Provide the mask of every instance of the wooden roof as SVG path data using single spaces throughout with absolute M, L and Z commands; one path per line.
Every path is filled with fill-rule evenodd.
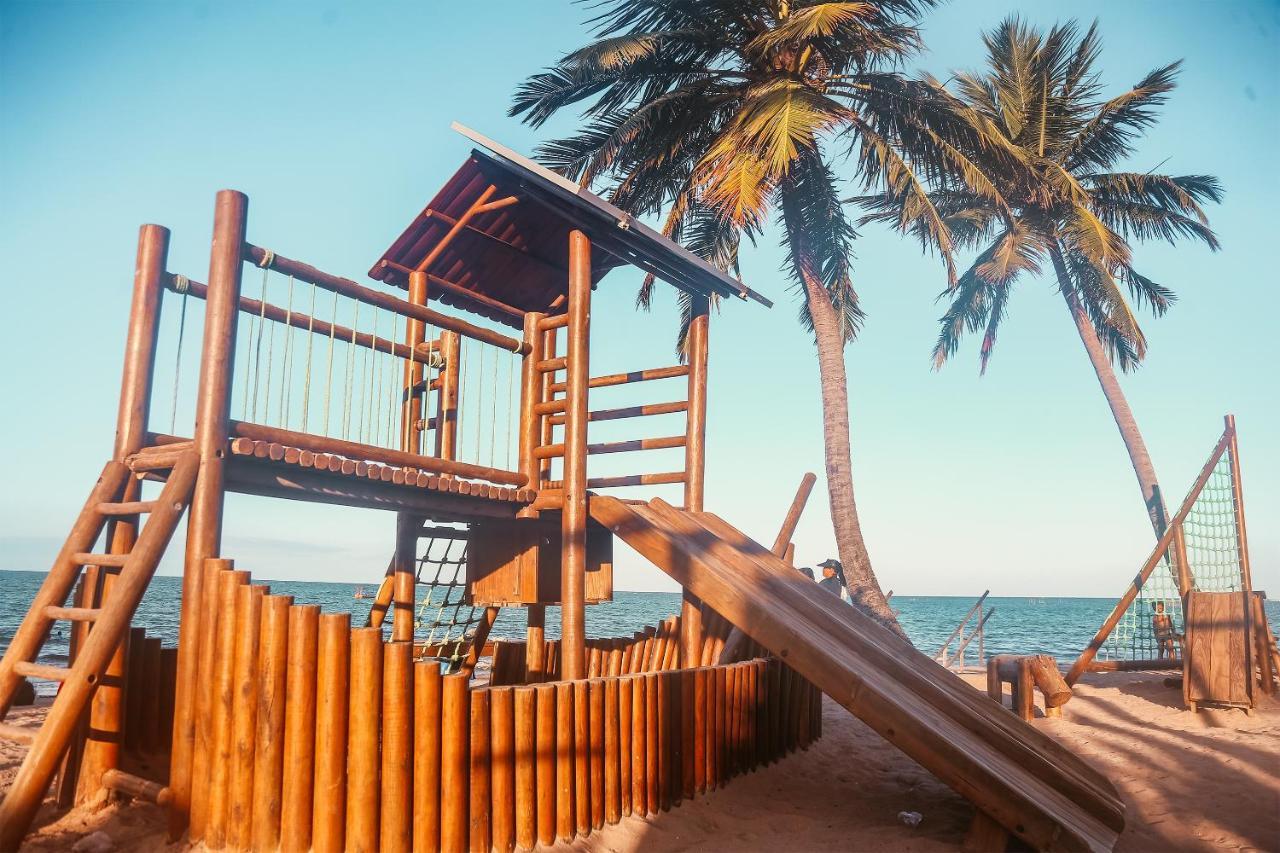
M 524 311 L 559 312 L 559 301 L 567 293 L 568 233 L 580 228 L 593 240 L 592 276 L 595 283 L 615 267 L 630 263 L 689 293 L 739 297 L 770 306 L 772 302 L 578 185 L 469 130 L 458 129 L 490 150 L 476 150 L 378 260 L 369 272 L 370 277 L 407 289 L 409 271 L 416 269 L 491 185 L 490 201 L 514 197 L 515 203 L 474 215 L 429 266 L 429 297 L 518 328 Z

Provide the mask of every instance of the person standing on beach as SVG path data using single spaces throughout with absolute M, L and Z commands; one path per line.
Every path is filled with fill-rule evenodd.
M 842 563 L 835 559 L 828 559 L 818 564 L 823 571 L 823 579 L 818 582 L 819 587 L 841 598 L 846 585 L 844 579 Z
M 1158 659 L 1172 658 L 1176 656 L 1175 641 L 1176 637 L 1172 617 L 1165 611 L 1165 602 L 1159 601 L 1154 603 L 1154 612 L 1152 618 L 1153 631 L 1157 644 L 1157 651 Z

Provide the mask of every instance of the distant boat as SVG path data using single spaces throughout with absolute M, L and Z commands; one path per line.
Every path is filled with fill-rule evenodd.
M 364 599 L 368 597 L 363 586 L 359 586 L 355 592 L 353 598 L 356 599 Z

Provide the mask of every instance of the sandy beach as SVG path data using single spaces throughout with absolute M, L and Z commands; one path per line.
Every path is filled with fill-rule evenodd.
M 1179 689 L 1167 686 L 1160 674 L 1111 674 L 1084 678 L 1061 719 L 1038 718 L 1032 723 L 1088 759 L 1115 782 L 1127 805 L 1127 820 L 1117 850 L 1280 850 L 1280 703 L 1264 696 L 1252 717 L 1240 711 L 1205 711 L 1194 715 L 1182 709 Z M 735 779 L 722 789 L 650 819 L 630 818 L 558 848 L 595 851 L 864 850 L 922 851 L 958 849 L 973 813 L 967 803 L 830 700 L 824 707 L 824 735 L 815 745 L 768 768 Z M 90 833 L 105 832 L 119 850 L 175 849 L 164 843 L 161 812 L 151 805 L 122 803 L 91 814 L 78 810 L 59 816 L 46 809 L 25 850 L 65 850 Z M 0 745 L 0 789 L 9 783 L 23 754 L 23 747 Z M 18 725 L 36 725 L 45 707 L 17 708 L 9 720 Z M 897 817 L 902 811 L 917 812 L 924 818 L 912 828 Z M 981 675 L 964 676 L 979 690 Z

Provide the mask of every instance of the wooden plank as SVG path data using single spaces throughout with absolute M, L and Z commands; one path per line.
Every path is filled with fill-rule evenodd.
M 733 541 L 732 529 L 705 513 L 693 518 L 654 500 L 649 507 L 634 507 L 604 497 L 591 501 L 591 514 L 733 623 L 752 626 L 752 637 L 805 673 L 829 695 L 1029 843 L 1042 846 L 1061 845 L 1068 836 L 1077 847 L 1110 849 L 1124 820 L 1114 788 L 1082 762 L 1062 759 L 1046 736 L 1032 730 L 1014 731 L 986 699 L 852 608 L 821 600 L 820 590 L 805 589 L 795 572 L 757 543 L 752 550 L 746 537 Z M 958 690 L 968 691 L 974 703 L 960 697 Z M 1037 765 L 1042 773 L 1030 772 L 1025 764 Z

